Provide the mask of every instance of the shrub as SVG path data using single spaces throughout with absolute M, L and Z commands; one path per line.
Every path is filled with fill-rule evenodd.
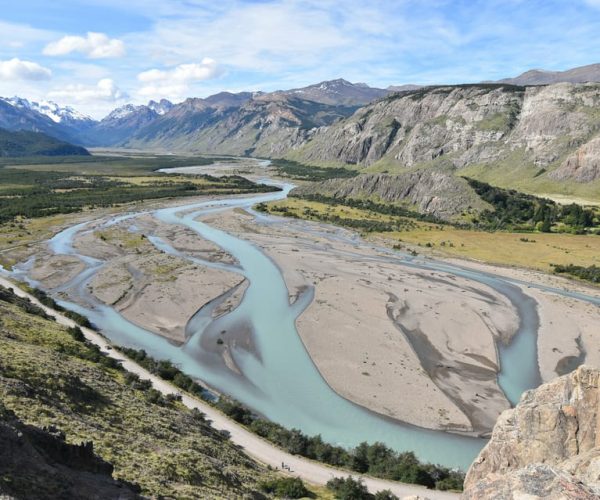
M 373 498 L 369 493 L 367 488 L 362 481 L 356 480 L 349 476 L 346 478 L 334 478 L 328 481 L 326 485 L 327 489 L 333 492 L 336 499 L 343 500 L 370 500 Z
M 389 490 L 384 490 L 377 492 L 374 496 L 374 500 L 398 500 L 400 499 Z
M 261 483 L 260 487 L 264 492 L 275 495 L 279 498 L 284 498 L 295 499 L 308 497 L 312 497 L 311 491 L 307 490 L 302 480 L 298 478 L 292 478 L 284 477 L 282 478 L 278 478 Z
M 67 330 L 68 332 L 74 340 L 81 342 L 85 342 L 86 339 L 83 333 L 79 327 L 69 327 Z

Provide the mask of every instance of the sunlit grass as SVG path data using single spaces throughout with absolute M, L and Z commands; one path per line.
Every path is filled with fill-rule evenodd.
M 459 229 L 449 225 L 441 225 L 413 220 L 411 224 L 405 224 L 403 231 L 375 232 L 364 232 L 367 238 L 382 238 L 391 246 L 403 246 L 407 248 L 421 247 L 420 252 L 475 260 L 488 263 L 537 269 L 548 272 L 552 270 L 551 264 L 567 264 L 571 263 L 584 266 L 600 265 L 600 236 L 551 233 L 522 233 L 498 231 L 493 232 Z M 274 215 L 286 215 L 308 220 L 322 220 L 332 215 L 345 219 L 391 222 L 406 222 L 410 219 L 391 216 L 357 208 L 340 205 L 333 206 L 328 204 L 293 198 L 267 204 L 268 211 Z

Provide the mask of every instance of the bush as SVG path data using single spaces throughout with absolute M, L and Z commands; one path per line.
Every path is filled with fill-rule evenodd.
M 400 499 L 389 490 L 384 490 L 377 492 L 374 496 L 374 500 L 398 500 Z
M 367 488 L 362 481 L 356 480 L 349 476 L 346 478 L 334 478 L 328 481 L 326 485 L 327 489 L 333 492 L 336 499 L 345 500 L 371 500 L 373 497 L 369 493 Z
M 173 381 L 175 385 L 200 397 L 220 410 L 235 421 L 248 427 L 251 431 L 287 451 L 294 454 L 335 466 L 345 467 L 360 473 L 367 473 L 381 478 L 419 484 L 432 488 L 439 482 L 444 488 L 450 484 L 459 486 L 450 489 L 462 489 L 463 474 L 437 465 L 421 463 L 412 452 L 400 453 L 396 452 L 382 443 L 369 444 L 365 442 L 350 450 L 323 442 L 321 436 L 307 436 L 297 429 L 287 429 L 280 425 L 260 417 L 237 401 L 223 396 L 215 400 L 210 398 L 210 394 L 192 379 L 168 361 L 156 361 L 144 351 L 127 348 L 120 348 L 126 355 L 153 373 Z M 148 383 L 144 390 L 149 390 L 151 385 L 149 381 L 138 381 L 135 386 L 141 389 L 141 384 Z
M 588 267 L 569 264 L 567 265 L 554 265 L 554 272 L 561 274 L 568 274 L 575 277 L 595 283 L 600 283 L 600 267 L 593 265 Z
M 73 311 L 67 310 L 66 309 L 63 313 L 66 317 L 72 320 L 79 325 L 84 327 L 91 328 L 92 328 L 92 326 L 87 317 Z
M 69 327 L 67 330 L 68 332 L 74 340 L 81 342 L 85 342 L 86 339 L 83 333 L 79 327 Z
M 261 483 L 260 487 L 264 492 L 275 495 L 279 498 L 284 498 L 295 499 L 309 497 L 314 497 L 309 490 L 307 490 L 302 480 L 298 478 L 289 478 L 285 477 L 283 478 L 278 478 Z

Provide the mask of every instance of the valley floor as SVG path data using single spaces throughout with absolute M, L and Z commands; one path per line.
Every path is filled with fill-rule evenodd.
M 500 412 L 511 406 L 497 384 L 498 364 L 497 344 L 509 341 L 517 329 L 519 318 L 514 306 L 502 295 L 485 285 L 443 272 L 409 268 L 393 260 L 384 248 L 370 245 L 347 231 L 319 224 L 286 219 L 277 224 L 255 224 L 251 215 L 231 212 L 225 216 L 205 219 L 208 223 L 224 229 L 261 247 L 282 269 L 292 300 L 307 287 L 315 287 L 315 299 L 297 321 L 298 331 L 307 349 L 323 376 L 334 389 L 347 398 L 382 414 L 424 427 L 482 434 L 490 431 Z M 600 352 L 594 339 L 598 318 L 597 306 L 522 284 L 521 291 L 535 301 L 540 321 L 537 344 L 541 376 L 545 382 L 564 372 L 571 362 L 584 354 L 588 363 L 600 364 Z M 503 268 L 463 261 L 454 261 L 461 266 L 544 286 L 583 292 L 600 297 L 600 291 L 540 272 Z
M 265 219 L 236 208 L 205 216 L 202 221 L 261 247 L 283 272 L 291 302 L 312 289 L 315 298 L 297 320 L 298 333 L 318 370 L 332 388 L 347 399 L 380 414 L 422 427 L 479 435 L 488 435 L 500 412 L 511 405 L 498 383 L 500 368 L 498 348 L 509 341 L 517 331 L 520 318 L 514 303 L 486 284 L 438 270 L 411 266 L 405 256 L 388 248 L 398 243 L 398 235 L 383 233 L 366 242 L 350 231 L 315 222 L 287 218 Z M 204 311 L 210 320 L 235 309 L 243 298 L 247 281 L 240 275 L 236 260 L 213 244 L 193 234 L 183 226 L 165 225 L 149 214 L 105 228 L 94 224 L 76 237 L 74 245 L 78 253 L 110 261 L 80 293 L 115 308 L 129 320 L 178 344 L 185 340 L 188 321 L 199 311 Z M 584 359 L 592 365 L 600 365 L 600 351 L 594 338 L 598 322 L 598 307 L 576 299 L 555 294 L 548 286 L 600 297 L 600 291 L 540 272 L 458 260 L 454 264 L 509 278 L 525 297 L 531 299 L 538 317 L 537 346 L 540 376 L 544 382 L 566 372 Z M 59 290 L 82 270 L 82 263 L 77 257 L 51 255 L 43 241 L 48 233 L 76 222 L 62 215 L 54 229 L 47 225 L 32 234 L 30 239 L 9 255 L 20 262 L 33 255 L 37 256 L 28 273 L 45 287 Z M 251 343 L 246 332 L 229 332 L 224 345 L 214 350 L 222 355 L 222 363 L 235 372 L 237 368 L 227 353 L 235 343 Z M 517 246 L 526 250 L 549 244 L 541 240 L 535 243 L 516 241 Z M 596 237 L 585 237 L 591 258 L 596 259 Z M 147 231 L 160 237 L 159 245 L 143 236 Z M 214 173 L 221 167 L 207 166 L 197 172 Z M 262 167 L 249 173 L 255 180 L 263 174 Z M 144 203 L 146 208 L 164 206 L 166 202 Z M 160 241 L 172 247 L 168 254 L 160 249 Z M 442 231 L 448 241 L 456 235 Z M 416 264 L 428 263 L 418 256 Z M 563 247 L 554 250 L 570 255 Z M 109 210 L 95 212 L 96 218 Z M 89 219 L 92 214 L 76 217 Z

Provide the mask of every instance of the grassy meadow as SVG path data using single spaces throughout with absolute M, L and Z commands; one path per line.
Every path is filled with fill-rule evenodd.
M 572 263 L 584 266 L 600 265 L 600 235 L 578 235 L 559 233 L 492 231 L 483 231 L 457 228 L 451 225 L 436 224 L 384 214 L 340 204 L 334 205 L 295 198 L 265 204 L 264 210 L 274 215 L 285 216 L 317 221 L 329 222 L 360 230 L 366 238 L 384 239 L 389 245 L 423 253 L 462 258 L 502 265 L 523 267 L 551 272 L 554 264 L 566 265 Z M 385 224 L 386 231 L 377 230 L 379 224 Z

